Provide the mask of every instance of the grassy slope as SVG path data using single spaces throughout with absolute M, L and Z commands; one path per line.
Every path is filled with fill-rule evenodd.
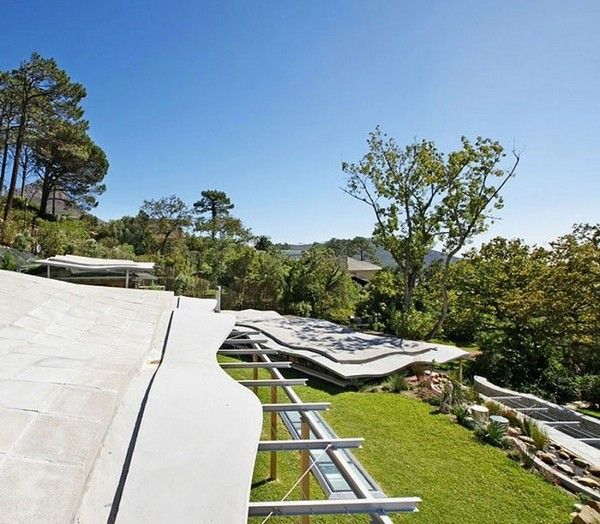
M 423 500 L 420 513 L 416 515 L 394 516 L 394 522 L 449 523 L 538 523 L 542 524 L 567 523 L 574 499 L 557 488 L 511 461 L 498 449 L 477 443 L 470 432 L 441 415 L 434 415 L 430 406 L 414 399 L 395 394 L 346 392 L 316 388 L 324 385 L 311 382 L 311 386 L 295 388 L 304 401 L 330 401 L 333 408 L 324 415 L 340 437 L 365 437 L 365 446 L 355 452 L 361 462 L 389 496 L 420 496 Z M 264 482 L 268 475 L 268 454 L 258 454 L 251 500 L 280 500 L 299 477 L 298 455 L 294 453 L 279 453 L 279 481 Z M 367 516 L 312 517 L 312 523 L 333 524 L 369 523 Z M 323 495 L 313 478 L 310 497 L 322 499 Z M 296 523 L 297 519 L 273 518 L 268 523 Z M 280 438 L 289 438 L 284 429 L 280 427 Z M 263 438 L 269 438 L 267 421 Z M 236 374 L 237 378 L 248 377 L 246 372 Z M 289 499 L 297 499 L 297 488 Z M 263 519 L 252 519 L 253 524 Z M 263 402 L 267 401 L 264 389 Z
M 579 409 L 580 412 L 591 417 L 597 418 L 600 419 L 600 410 L 591 409 L 587 408 L 589 409 Z

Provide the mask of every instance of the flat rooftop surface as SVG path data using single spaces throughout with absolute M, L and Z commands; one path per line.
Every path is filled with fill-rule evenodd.
M 87 478 L 111 422 L 120 397 L 149 353 L 160 349 L 174 301 L 172 293 L 77 285 L 0 270 L 0 521 L 14 523 L 54 523 L 71 522 L 80 502 Z

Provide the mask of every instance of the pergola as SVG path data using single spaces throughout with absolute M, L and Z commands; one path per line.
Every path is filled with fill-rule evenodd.
M 418 511 L 419 497 L 389 498 L 381 492 L 374 493 L 366 473 L 348 449 L 362 447 L 363 438 L 340 438 L 324 430 L 318 412 L 329 409 L 330 403 L 304 403 L 292 386 L 307 384 L 307 379 L 286 379 L 280 370 L 290 368 L 293 363 L 286 361 L 272 361 L 271 356 L 279 352 L 261 346 L 261 341 L 249 337 L 249 331 L 235 329 L 219 350 L 220 354 L 226 356 L 244 356 L 253 358 L 251 362 L 229 362 L 220 364 L 223 369 L 252 369 L 253 379 L 237 381 L 243 385 L 250 388 L 256 393 L 259 387 L 270 387 L 270 402 L 262 405 L 263 412 L 270 415 L 270 439 L 259 442 L 258 452 L 270 452 L 270 480 L 277 480 L 277 452 L 295 450 L 300 451 L 299 478 L 290 491 L 299 485 L 302 500 L 296 501 L 285 500 L 264 502 L 249 502 L 248 517 L 266 517 L 265 521 L 272 516 L 300 516 L 300 524 L 309 524 L 310 515 L 331 514 L 368 514 L 375 523 L 392 524 L 387 512 L 413 513 Z M 322 500 L 310 500 L 309 483 L 309 473 L 319 476 L 318 467 L 319 458 L 326 455 L 350 488 L 350 498 Z M 285 418 L 290 412 L 298 413 L 300 420 L 300 431 L 296 433 L 290 431 L 291 440 L 277 440 L 277 428 L 278 416 L 290 430 Z M 271 379 L 258 379 L 258 371 L 261 367 L 269 372 Z M 277 401 L 279 388 L 286 397 L 284 402 Z M 311 459 L 311 453 L 319 452 L 317 459 Z
M 111 278 L 111 274 L 123 275 L 125 286 L 128 289 L 130 282 L 130 275 L 136 274 L 146 279 L 153 279 L 153 273 L 155 264 L 152 262 L 136 262 L 131 260 L 117 259 L 104 259 L 70 255 L 57 255 L 37 262 L 46 267 L 47 271 L 46 276 L 52 279 L 51 268 L 59 268 L 68 270 L 73 273 L 87 275 L 86 278 L 100 279 L 107 278 Z M 99 273 L 106 274 L 101 276 L 88 276 Z

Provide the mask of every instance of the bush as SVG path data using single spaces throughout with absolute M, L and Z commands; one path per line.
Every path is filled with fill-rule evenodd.
M 521 427 L 524 433 L 529 437 L 533 439 L 535 447 L 539 450 L 544 450 L 549 442 L 549 438 L 547 433 L 545 429 L 540 426 L 532 419 L 528 417 L 525 417 L 522 422 Z
M 9 271 L 15 271 L 17 268 L 17 263 L 14 256 L 8 251 L 3 254 L 1 268 L 2 269 Z
M 481 425 L 476 428 L 474 433 L 477 439 L 481 441 L 497 447 L 508 447 L 508 441 L 506 437 L 506 430 L 502 425 L 494 421 L 490 421 L 485 425 Z
M 600 407 L 600 375 L 584 375 L 578 379 L 578 384 L 580 391 L 580 396 L 581 400 L 585 401 L 597 407 Z
M 470 415 L 468 407 L 466 404 L 456 404 L 452 409 L 452 413 L 456 418 L 459 424 L 465 426 L 466 420 Z
M 32 246 L 32 238 L 30 234 L 26 231 L 22 231 L 16 235 L 13 242 L 12 247 L 21 251 L 30 251 Z
M 416 340 L 423 340 L 429 332 L 435 321 L 435 316 L 430 313 L 421 312 L 414 310 L 407 312 L 394 312 L 391 317 L 390 322 L 391 331 L 398 337 Z
M 396 373 L 387 378 L 386 384 L 387 389 L 392 392 L 397 393 L 402 391 L 406 391 L 408 388 L 408 384 L 405 377 L 404 373 Z
M 498 415 L 502 416 L 504 410 L 503 406 L 499 403 L 492 400 L 485 401 L 485 405 L 488 409 L 490 417 L 494 415 Z

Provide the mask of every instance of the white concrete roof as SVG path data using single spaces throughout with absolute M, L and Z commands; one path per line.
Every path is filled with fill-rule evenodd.
M 118 523 L 212 522 L 219 523 L 243 523 L 247 521 L 248 501 L 255 458 L 262 425 L 262 407 L 256 396 L 246 388 L 233 381 L 217 364 L 216 352 L 233 328 L 235 319 L 232 315 L 197 312 L 191 298 L 174 313 L 164 359 L 152 387 L 142 422 L 117 519 Z
M 252 472 L 262 424 L 262 410 L 258 399 L 246 388 L 233 381 L 217 364 L 216 352 L 233 327 L 235 318 L 211 312 L 214 300 L 177 299 L 167 292 L 78 285 L 0 270 L 0 523 L 105 523 L 115 507 L 116 522 L 146 523 L 183 522 L 246 522 Z
M 373 335 L 357 332 L 343 326 L 322 320 L 289 316 L 282 316 L 272 311 L 243 310 L 235 313 L 238 325 L 257 330 L 272 339 L 265 345 L 286 354 L 293 354 L 307 359 L 345 379 L 353 379 L 385 376 L 415 363 L 444 362 L 467 356 L 468 353 L 454 346 L 405 340 L 393 337 Z
M 155 264 L 152 262 L 136 262 L 131 260 L 117 259 L 108 259 L 94 258 L 71 255 L 58 255 L 42 260 L 36 262 L 47 266 L 60 267 L 73 270 L 86 271 L 113 270 L 136 270 L 153 271 Z
M 172 293 L 77 285 L 0 270 L 0 521 L 15 523 L 54 523 L 71 522 L 81 499 L 85 483 L 123 392 L 148 353 L 160 347 L 166 328 L 167 314 L 173 307 Z

